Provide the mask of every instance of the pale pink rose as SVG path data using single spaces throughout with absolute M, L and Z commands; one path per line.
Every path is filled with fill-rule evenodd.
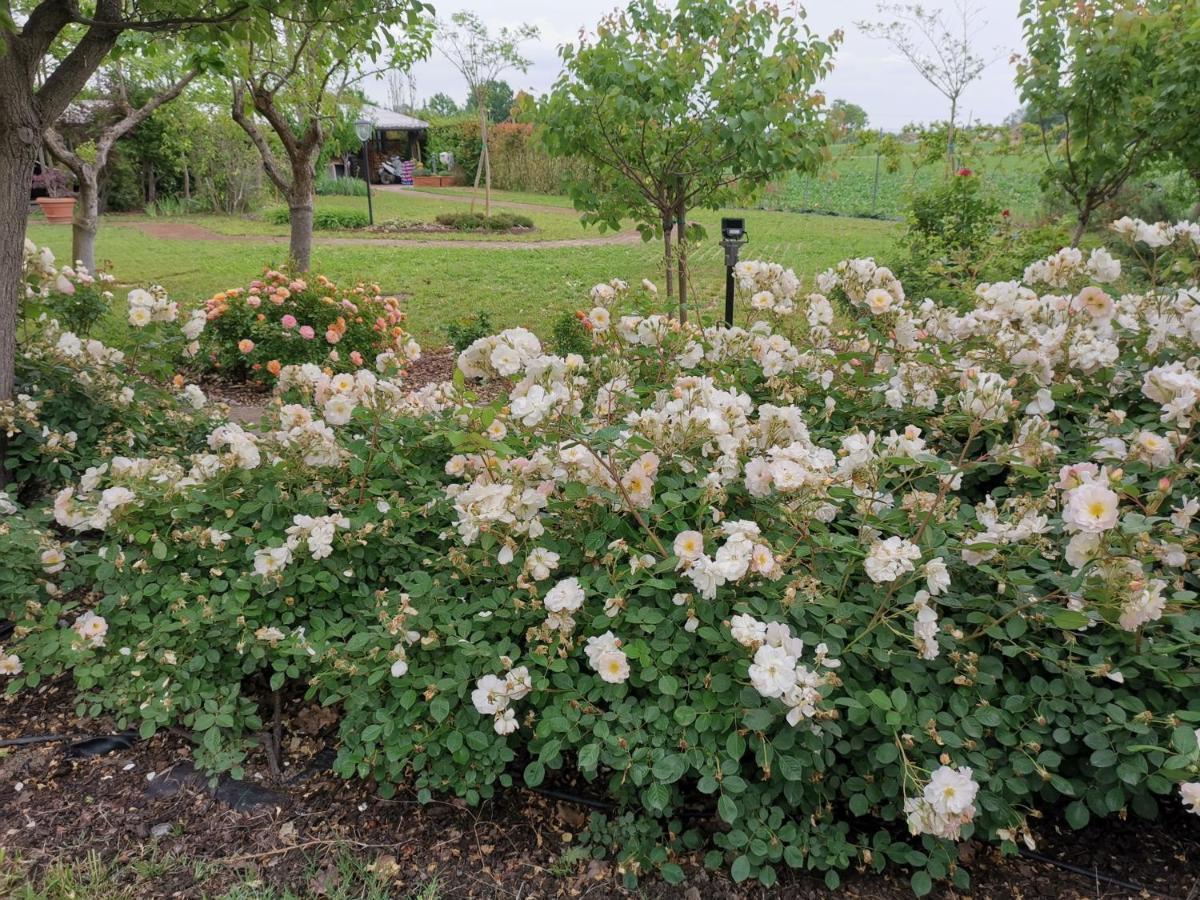
M 328 343 L 332 345 L 340 342 L 341 336 L 337 331 L 331 329 L 326 332 L 325 337 Z
M 257 308 L 261 305 L 261 301 L 260 297 L 253 295 L 247 297 L 247 304 L 253 308 Z
M 362 354 L 356 350 L 351 352 L 350 357 L 353 364 L 360 367 L 363 363 L 363 359 Z
M 296 318 L 290 314 L 286 314 L 282 317 L 281 322 L 282 326 L 286 329 L 291 329 L 296 327 L 298 323 Z
M 312 340 L 315 336 L 315 331 L 311 326 L 306 325 L 299 327 L 298 332 L 301 337 L 307 340 Z

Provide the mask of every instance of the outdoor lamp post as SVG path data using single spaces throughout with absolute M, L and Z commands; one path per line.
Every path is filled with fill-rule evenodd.
M 374 123 L 364 120 L 355 121 L 355 132 L 362 143 L 363 174 L 366 182 L 369 220 L 369 224 L 373 226 L 373 210 L 371 192 L 371 181 L 369 169 L 369 157 L 367 149 L 367 142 L 371 137 L 374 131 Z
M 748 241 L 743 218 L 730 218 L 722 217 L 721 222 L 721 232 L 722 236 L 721 245 L 725 251 L 726 279 L 725 325 L 730 328 L 733 324 L 734 312 L 734 268 L 738 262 L 740 247 Z

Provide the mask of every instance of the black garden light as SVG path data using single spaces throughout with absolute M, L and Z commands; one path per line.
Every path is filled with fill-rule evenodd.
M 722 236 L 721 245 L 725 249 L 726 283 L 725 326 L 730 328 L 733 324 L 734 310 L 734 268 L 738 262 L 740 247 L 748 241 L 745 226 L 744 219 L 724 217 L 721 220 L 721 232 Z
M 369 224 L 373 227 L 373 209 L 371 193 L 371 180 L 369 168 L 369 156 L 367 148 L 367 142 L 372 136 L 374 132 L 374 123 L 364 120 L 359 120 L 354 123 L 355 132 L 362 143 L 363 174 L 366 181 L 369 220 Z

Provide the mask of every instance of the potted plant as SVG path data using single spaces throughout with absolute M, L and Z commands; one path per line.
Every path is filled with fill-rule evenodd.
M 36 202 L 42 210 L 49 224 L 70 224 L 73 219 L 73 211 L 77 200 L 72 194 L 70 180 L 66 174 L 57 169 L 48 168 L 33 176 L 33 190 L 43 189 L 46 195 L 37 197 Z

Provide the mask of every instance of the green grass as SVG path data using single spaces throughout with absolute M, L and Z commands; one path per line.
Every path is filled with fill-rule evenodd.
M 493 211 L 530 216 L 534 222 L 535 231 L 519 234 L 503 233 L 488 235 L 486 239 L 500 242 L 532 242 L 590 237 L 596 232 L 584 229 L 572 208 L 548 203 L 544 212 L 512 207 L 498 201 L 493 204 Z M 468 204 L 418 194 L 376 190 L 372 197 L 376 223 L 397 219 L 408 221 L 432 223 L 438 213 L 469 210 Z M 288 226 L 274 224 L 259 216 L 185 215 L 153 218 L 156 223 L 190 222 L 226 236 L 286 238 Z M 321 232 L 323 236 L 405 240 L 478 240 L 479 234 L 451 232 L 430 234 L 417 232 L 380 234 L 356 230 Z M 367 198 L 331 195 L 316 197 L 315 210 L 353 211 L 367 213 Z M 124 215 L 113 218 L 119 222 L 145 222 L 145 217 Z M 280 208 L 280 204 L 270 204 L 263 211 Z M 482 210 L 482 202 L 476 208 Z
M 338 281 L 370 280 L 379 283 L 385 292 L 405 295 L 410 328 L 421 342 L 435 347 L 445 344 L 444 325 L 465 314 L 486 311 L 497 328 L 523 325 L 547 336 L 557 315 L 585 307 L 587 291 L 596 283 L 618 277 L 635 284 L 648 277 L 663 287 L 662 250 L 659 242 L 545 249 L 505 247 L 502 240 L 489 247 L 384 247 L 321 244 L 324 235 L 317 235 L 311 268 Z M 124 286 L 159 282 L 187 308 L 220 290 L 241 285 L 260 275 L 264 267 L 285 265 L 287 243 L 256 241 L 253 234 L 240 241 L 171 240 L 148 237 L 124 217 L 106 217 L 98 235 L 97 256 Z M 866 255 L 887 256 L 898 230 L 894 223 L 754 210 L 745 212 L 750 243 L 742 255 L 781 262 L 807 278 L 843 258 Z M 695 218 L 709 229 L 710 239 L 694 248 L 691 263 L 695 299 L 711 318 L 718 313 L 724 275 L 722 252 L 714 242 L 720 213 L 700 213 Z M 70 230 L 64 226 L 48 226 L 32 219 L 28 236 L 38 244 L 49 245 L 59 259 L 69 258 Z M 115 303 L 113 321 L 102 323 L 95 336 L 115 342 L 127 331 L 118 319 L 123 306 Z M 214 216 L 187 216 L 172 221 L 196 223 L 218 231 Z M 443 201 L 437 211 L 462 208 Z M 580 231 L 578 236 L 595 236 L 596 230 Z M 320 200 L 356 200 L 338 197 Z
M 906 154 L 898 173 L 887 173 L 885 159 L 880 161 L 878 196 L 873 200 L 876 156 L 871 150 L 849 145 L 835 147 L 834 160 L 815 176 L 793 175 L 767 188 L 760 202 L 766 208 L 800 211 L 817 211 L 856 216 L 876 215 L 889 218 L 902 218 L 906 210 L 906 198 L 913 192 L 928 189 L 944 176 L 944 165 L 940 162 L 917 167 Z M 1000 202 L 1021 222 L 1036 219 L 1042 202 L 1038 180 L 1045 163 L 1040 149 L 1030 146 L 1019 153 L 978 152 L 963 163 L 982 178 Z
M 573 207 L 569 198 L 565 196 L 515 191 L 504 191 L 493 189 L 492 194 L 493 205 L 507 203 L 518 203 L 562 208 L 572 211 Z M 446 196 L 470 198 L 475 192 L 471 186 L 457 186 L 455 187 L 421 187 L 416 190 L 422 193 L 438 194 Z M 477 207 L 482 205 L 483 191 L 481 187 L 478 193 L 479 201 Z

